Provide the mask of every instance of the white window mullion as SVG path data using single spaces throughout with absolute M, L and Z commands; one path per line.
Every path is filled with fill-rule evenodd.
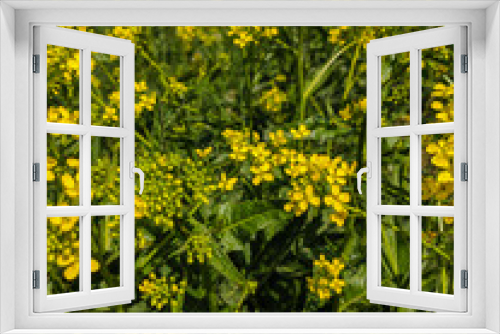
M 122 128 L 118 128 L 99 126 L 89 126 L 74 124 L 56 123 L 52 123 L 48 122 L 47 125 L 47 133 L 65 134 L 72 135 L 79 135 L 83 136 L 89 133 L 93 136 L 119 138 L 123 138 L 130 134 L 130 132 Z
M 373 207 L 372 212 L 379 215 L 397 215 L 410 216 L 412 213 L 422 217 L 454 217 L 454 207 L 450 206 L 417 206 L 413 207 L 408 205 L 377 205 Z
M 135 85 L 134 80 L 135 75 L 134 60 L 134 45 L 131 44 L 132 51 L 127 55 L 121 58 L 122 77 L 120 91 L 121 89 L 121 124 L 124 131 L 127 131 L 127 135 L 122 138 L 123 149 L 121 170 L 123 182 L 122 189 L 122 204 L 129 211 L 121 217 L 121 247 L 120 251 L 121 257 L 121 276 L 120 285 L 126 289 L 126 293 L 129 299 L 135 299 L 135 290 L 134 286 L 135 282 L 135 252 L 134 248 L 135 238 L 134 218 L 135 198 L 135 176 L 130 170 L 135 164 L 135 96 L 134 89 Z
M 380 284 L 381 250 L 380 235 L 380 216 L 374 210 L 375 207 L 380 205 L 380 160 L 378 156 L 380 140 L 373 132 L 379 127 L 380 104 L 367 104 L 367 138 L 366 142 L 367 148 L 367 160 L 368 166 L 371 162 L 371 178 L 367 178 L 366 196 L 367 202 L 367 235 L 373 237 L 367 239 L 367 294 L 376 289 Z M 368 101 L 372 101 L 379 100 L 380 90 L 380 58 L 374 54 L 367 53 L 367 82 L 374 85 L 367 85 L 367 97 Z
M 446 123 L 424 124 L 420 124 L 412 127 L 412 132 L 419 135 L 423 135 L 442 134 L 454 133 L 454 124 L 455 123 L 451 122 L 450 123 Z M 421 105 L 421 101 L 419 101 L 419 105 Z M 421 107 L 419 107 L 419 110 L 421 110 Z
M 454 133 L 454 126 L 455 128 L 453 121 L 448 123 L 424 124 L 408 126 L 386 127 L 374 129 L 373 135 L 380 138 L 395 137 L 408 136 L 412 133 L 422 135 L 443 134 Z
M 420 53 L 418 49 L 412 49 L 410 52 L 410 125 L 413 130 L 419 123 L 420 109 Z M 413 294 L 420 290 L 420 268 L 419 264 L 420 258 L 417 254 L 419 253 L 419 227 L 420 217 L 413 212 L 410 215 L 410 290 Z M 410 207 L 415 207 L 420 204 L 420 194 L 419 175 L 421 171 L 419 143 L 419 136 L 412 131 L 410 134 Z
M 84 221 L 83 217 L 86 215 L 86 211 L 81 210 L 84 206 L 84 198 L 81 194 L 84 187 L 84 151 L 83 135 L 86 134 L 82 112 L 79 110 L 80 115 L 78 124 L 76 129 L 72 128 L 71 130 L 80 130 L 66 133 L 64 134 L 76 134 L 80 135 L 79 146 L 79 173 L 80 177 L 79 184 L 80 193 L 79 200 L 79 208 L 82 212 L 73 216 L 79 216 L 79 259 L 81 259 L 79 265 L 79 290 L 83 292 L 86 281 L 83 274 L 83 265 L 82 261 L 84 260 L 84 248 L 81 246 L 84 244 L 85 238 L 83 226 L 84 226 Z M 80 49 L 79 54 L 79 69 L 80 73 L 79 78 L 79 105 L 81 109 L 84 104 L 84 74 L 83 76 L 85 63 L 83 50 Z M 65 133 L 61 131 L 57 132 L 60 124 L 62 123 L 47 123 L 47 131 L 55 131 L 57 133 Z
M 84 208 L 90 208 L 91 204 L 91 135 L 88 130 L 91 125 L 91 52 L 89 48 L 85 48 L 82 53 L 83 65 L 81 69 L 82 85 L 82 103 L 81 105 L 82 123 L 87 131 L 82 137 L 83 146 L 82 153 L 82 160 L 80 164 L 81 172 L 81 177 L 83 184 L 81 195 Z M 82 286 L 85 293 L 90 294 L 91 290 L 91 224 L 92 220 L 89 209 L 83 217 L 82 226 L 82 237 L 80 250 L 81 258 L 80 272 L 83 282 Z

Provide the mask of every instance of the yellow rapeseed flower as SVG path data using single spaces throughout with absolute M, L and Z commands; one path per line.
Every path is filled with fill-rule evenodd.
M 199 157 L 204 158 L 209 155 L 212 151 L 212 147 L 208 147 L 204 149 L 196 149 L 196 153 L 197 153 Z
M 64 272 L 64 278 L 71 281 L 78 277 L 79 273 L 79 264 L 77 263 L 73 263 L 72 265 L 67 267 Z
M 297 130 L 293 129 L 291 131 L 292 134 L 295 139 L 300 139 L 308 137 L 310 135 L 311 131 L 307 129 L 308 128 L 304 125 L 300 125 Z
M 238 178 L 233 178 L 227 179 L 226 173 L 222 173 L 221 175 L 221 179 L 219 185 L 218 185 L 220 189 L 224 190 L 229 191 L 233 190 L 234 186 L 238 180 Z

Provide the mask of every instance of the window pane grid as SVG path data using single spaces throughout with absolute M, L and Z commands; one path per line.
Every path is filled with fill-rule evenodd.
M 422 143 L 424 136 L 444 136 L 453 136 L 455 129 L 455 122 L 450 122 L 435 124 L 423 124 L 422 115 L 422 106 L 420 85 L 422 81 L 421 70 L 422 72 L 421 50 L 415 49 L 410 52 L 410 106 L 409 125 L 384 127 L 381 107 L 379 104 L 378 127 L 372 131 L 379 140 L 378 145 L 379 151 L 378 204 L 372 210 L 378 216 L 379 232 L 383 234 L 382 216 L 409 217 L 409 245 L 410 249 L 409 278 L 409 286 L 391 287 L 404 292 L 405 287 L 413 294 L 421 293 L 423 289 L 423 268 L 422 261 L 423 257 L 422 220 L 427 219 L 452 219 L 455 215 L 454 206 L 443 207 L 434 205 L 422 205 L 422 178 L 423 162 Z M 409 205 L 399 205 L 403 203 L 390 203 L 394 205 L 383 205 L 383 194 L 384 178 L 393 176 L 384 174 L 393 172 L 392 168 L 384 168 L 383 160 L 385 156 L 383 152 L 385 146 L 381 143 L 386 137 L 396 141 L 409 136 L 409 181 Z M 382 257 L 381 251 L 378 258 L 382 260 L 379 264 L 378 281 L 379 288 L 387 288 L 383 281 L 384 272 L 387 276 L 388 264 Z M 446 286 L 440 287 L 442 291 L 454 291 Z M 383 240 L 379 239 L 379 245 L 382 245 Z M 442 276 L 447 274 L 444 268 Z M 396 163 L 403 164 L 402 160 Z
M 48 135 L 54 134 L 66 136 L 79 136 L 79 150 L 78 154 L 79 164 L 78 168 L 80 176 L 77 203 L 80 205 L 62 206 L 47 206 L 46 211 L 46 219 L 68 219 L 72 217 L 79 217 L 80 226 L 77 232 L 80 246 L 78 250 L 79 265 L 76 273 L 71 273 L 76 277 L 78 289 L 72 294 L 91 293 L 93 288 L 92 279 L 93 267 L 91 250 L 91 238 L 95 229 L 93 219 L 101 219 L 107 216 L 114 216 L 119 217 L 119 226 L 122 225 L 123 216 L 131 213 L 130 209 L 123 204 L 123 182 L 119 186 L 120 194 L 118 198 L 120 205 L 91 205 L 91 175 L 92 163 L 91 158 L 92 138 L 106 140 L 105 138 L 116 138 L 120 141 L 119 156 L 119 167 L 123 166 L 123 140 L 129 135 L 129 131 L 123 128 L 123 118 L 119 117 L 119 127 L 104 126 L 91 124 L 91 116 L 89 100 L 89 93 L 91 84 L 89 71 L 85 71 L 89 63 L 89 50 L 79 50 L 79 91 L 80 89 L 79 100 L 80 109 L 77 124 L 46 122 L 46 131 Z M 123 268 L 120 264 L 117 287 L 123 286 Z M 120 79 L 120 91 L 119 116 L 123 110 L 121 95 L 123 83 Z M 118 245 L 123 243 L 123 235 L 119 232 Z M 120 168 L 119 176 L 122 181 L 124 174 L 124 168 Z M 122 76 L 122 57 L 120 57 L 120 68 L 119 75 Z M 119 259 L 122 258 L 122 247 L 118 247 Z

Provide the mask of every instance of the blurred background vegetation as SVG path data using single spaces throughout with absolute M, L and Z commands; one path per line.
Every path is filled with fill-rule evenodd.
M 136 47 L 135 68 L 136 165 L 146 173 L 145 192 L 139 196 L 136 188 L 136 299 L 130 304 L 91 310 L 97 312 L 381 312 L 413 310 L 371 304 L 366 298 L 366 198 L 356 192 L 355 172 L 366 164 L 366 45 L 370 40 L 432 28 L 428 27 L 66 27 L 73 29 L 132 40 Z M 50 45 L 48 52 L 48 122 L 79 123 L 79 51 Z M 48 277 L 50 294 L 78 291 L 79 263 L 78 216 L 48 220 Z M 453 48 L 445 47 L 422 51 L 423 123 L 453 122 Z M 453 293 L 453 219 L 430 217 L 422 221 L 423 291 Z M 79 205 L 79 136 L 48 134 L 48 205 Z M 422 136 L 423 204 L 453 205 L 453 135 Z M 120 126 L 119 57 L 92 53 L 92 125 Z M 409 53 L 382 57 L 382 126 L 409 125 Z M 119 217 L 92 217 L 92 289 L 119 286 Z M 382 217 L 382 285 L 409 288 L 409 223 L 407 217 Z M 96 137 L 92 139 L 92 204 L 119 204 L 120 140 Z M 382 204 L 409 204 L 409 137 L 382 139 Z

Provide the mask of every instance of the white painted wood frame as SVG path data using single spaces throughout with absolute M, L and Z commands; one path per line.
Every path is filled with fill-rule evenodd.
M 134 44 L 127 40 L 55 27 L 37 26 L 34 29 L 34 53 L 40 55 L 40 72 L 34 75 L 34 162 L 40 163 L 40 182 L 34 182 L 34 270 L 40 270 L 40 289 L 34 289 L 34 312 L 46 312 L 79 310 L 111 305 L 129 303 L 134 297 L 135 292 L 134 209 L 134 179 L 129 177 L 130 163 L 134 164 L 134 123 Z M 47 44 L 80 50 L 80 93 L 79 114 L 80 124 L 47 123 Z M 47 217 L 76 217 L 80 217 L 80 239 L 79 292 L 47 295 Z M 58 206 L 47 207 L 47 133 L 79 135 L 80 157 L 80 206 Z M 96 52 L 120 56 L 120 127 L 115 128 L 91 125 L 91 52 Z M 121 217 L 120 228 L 120 287 L 91 290 L 91 232 L 92 216 L 118 215 Z M 91 140 L 93 136 L 120 138 L 120 205 L 91 206 Z
M 467 54 L 466 27 L 454 26 L 400 35 L 371 41 L 367 47 L 367 160 L 372 166 L 372 176 L 367 181 L 367 298 L 374 303 L 427 310 L 466 312 L 467 308 L 467 290 L 461 288 L 461 270 L 467 270 L 467 182 L 462 182 L 460 176 L 461 163 L 467 163 L 467 73 L 461 73 L 461 54 Z M 449 295 L 421 291 L 421 220 L 422 216 L 454 217 L 454 295 Z M 454 45 L 454 123 L 422 124 L 421 107 L 421 50 L 448 45 Z M 421 164 L 421 134 L 447 134 L 454 133 L 454 207 L 423 206 L 421 200 Z M 381 127 L 381 56 L 410 52 L 410 126 Z M 410 290 L 385 287 L 381 285 L 382 265 L 381 215 L 409 216 L 410 222 Z M 381 167 L 381 137 L 410 136 L 410 205 L 381 205 L 382 182 Z

